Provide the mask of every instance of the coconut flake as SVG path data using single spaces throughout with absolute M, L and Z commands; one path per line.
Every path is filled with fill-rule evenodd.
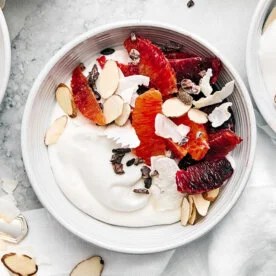
M 16 203 L 12 195 L 7 195 L 5 196 L 0 197 L 0 218 L 1 218 L 7 222 L 11 222 L 12 221 L 20 214 L 20 210 L 16 207 Z
M 103 135 L 107 137 L 109 139 L 113 140 L 114 142 L 122 147 L 136 148 L 140 145 L 140 141 L 135 131 L 130 122 L 129 120 L 125 125 L 121 127 L 114 124 L 107 126 L 103 133 Z
M 231 113 L 228 110 L 228 108 L 232 106 L 232 103 L 230 102 L 226 102 L 217 107 L 209 114 L 208 118 L 211 123 L 212 123 L 212 127 L 218 127 L 220 126 L 231 117 Z
M 213 91 L 213 89 L 211 85 L 210 84 L 210 80 L 213 75 L 212 73 L 212 69 L 208 69 L 205 75 L 200 79 L 199 84 L 201 90 L 206 97 L 210 95 Z
M 2 178 L 0 181 L 0 182 L 2 185 L 2 190 L 7 193 L 10 194 L 14 193 L 13 192 L 16 188 L 18 184 L 18 181 L 12 179 L 6 178 Z
M 223 100 L 231 95 L 234 89 L 234 81 L 230 81 L 219 91 L 218 91 L 213 94 L 212 94 L 205 98 L 202 98 L 197 101 L 193 101 L 193 105 L 197 108 L 201 108 L 207 106 L 219 103 L 221 103 Z
M 172 159 L 162 156 L 156 156 L 151 158 L 151 167 L 152 171 L 155 170 L 159 173 L 157 176 L 153 178 L 153 184 L 159 188 L 160 192 L 159 194 L 154 194 L 154 205 L 156 209 L 160 211 L 171 210 L 181 207 L 182 199 L 184 194 L 178 192 L 176 187 L 176 181 L 175 177 L 176 173 L 179 169 L 176 162 Z
M 124 102 L 130 104 L 132 107 L 134 102 L 135 105 L 135 100 L 133 101 L 134 94 L 135 95 L 139 96 L 138 95 L 136 92 L 138 90 L 139 86 L 140 85 L 149 86 L 149 81 L 150 81 L 149 77 L 141 75 L 134 75 L 132 76 L 124 77 L 120 79 L 118 88 L 116 94 L 121 96 L 123 98 Z
M 157 114 L 155 118 L 155 134 L 159 136 L 167 139 L 170 138 L 176 143 L 180 143 L 187 134 L 187 126 L 183 125 L 180 127 L 178 126 L 172 121 L 168 118 L 162 114 Z M 188 129 L 188 133 L 189 131 L 191 129 Z
M 177 128 L 182 137 L 186 137 L 187 135 L 190 131 L 190 127 L 183 124 L 181 124 L 177 126 Z

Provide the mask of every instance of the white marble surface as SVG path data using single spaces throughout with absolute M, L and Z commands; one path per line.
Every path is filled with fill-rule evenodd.
M 127 19 L 152 20 L 157 20 L 177 25 L 187 29 L 201 36 L 210 42 L 222 52 L 235 66 L 247 84 L 245 65 L 245 49 L 247 33 L 253 12 L 258 0 L 245 0 L 241 1 L 235 0 L 195 0 L 195 6 L 189 10 L 186 5 L 187 0 L 93 0 L 8 0 L 4 12 L 9 27 L 12 44 L 12 64 L 11 75 L 6 95 L 0 109 L 0 177 L 9 177 L 19 181 L 19 185 L 15 193 L 20 209 L 25 210 L 39 208 L 40 204 L 31 188 L 23 166 L 20 147 L 20 126 L 25 103 L 32 84 L 39 72 L 51 56 L 66 43 L 76 36 L 90 29 L 103 24 Z M 275 166 L 272 161 L 275 148 L 267 137 L 259 130 L 259 143 L 257 151 L 267 152 L 266 157 L 256 162 L 253 171 L 253 175 L 263 171 L 268 166 Z M 268 175 L 264 177 L 276 177 L 276 175 Z

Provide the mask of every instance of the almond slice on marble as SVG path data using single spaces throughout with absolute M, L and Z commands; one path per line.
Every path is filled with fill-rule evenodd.
M 2 256 L 1 260 L 5 267 L 12 273 L 14 273 L 11 275 L 25 276 L 29 276 L 34 275 L 38 272 L 38 267 L 36 263 L 33 258 L 26 255 L 22 255 L 14 253 L 9 253 Z
M 207 200 L 203 198 L 202 194 L 194 194 L 196 195 L 192 195 L 194 204 L 195 204 L 196 209 L 201 216 L 206 216 L 210 205 L 210 201 Z
M 207 200 L 211 202 L 215 201 L 219 193 L 220 189 L 218 188 L 204 193 L 202 194 L 205 200 Z
M 100 74 L 96 82 L 96 86 L 98 91 L 103 99 L 107 99 L 114 94 L 119 84 L 119 71 L 116 62 L 112 60 L 108 60 L 105 64 L 103 69 Z
M 51 145 L 56 143 L 63 132 L 67 124 L 68 118 L 66 115 L 64 115 L 55 120 L 51 126 L 48 129 L 46 133 L 44 143 L 45 141 L 45 145 Z
M 187 225 L 190 215 L 190 205 L 187 199 L 187 198 L 184 197 L 182 202 L 181 209 L 181 223 L 183 226 Z
M 264 25 L 263 28 L 263 34 L 273 22 L 275 19 L 276 21 L 276 7 L 273 8 L 273 9 L 266 20 Z
M 117 119 L 122 114 L 123 110 L 124 103 L 122 98 L 120 96 L 116 95 L 113 95 L 105 101 L 103 105 L 103 112 L 106 120 L 106 124 L 108 124 Z
M 197 213 L 195 205 L 193 199 L 194 198 L 190 195 L 189 197 L 188 195 L 189 207 L 189 218 L 188 220 L 189 224 L 193 225 L 195 222 L 197 217 Z
M 131 108 L 129 104 L 128 103 L 124 103 L 123 106 L 122 114 L 115 120 L 115 124 L 119 126 L 121 126 L 125 125 L 128 120 L 129 117 L 131 112 Z
M 170 117 L 179 117 L 183 115 L 188 112 L 191 107 L 191 105 L 187 105 L 185 104 L 179 99 L 175 97 L 173 98 L 171 98 L 165 101 L 162 106 L 162 111 L 165 116 Z
M 100 276 L 102 273 L 104 267 L 104 263 L 103 259 L 99 256 L 94 256 L 81 262 L 74 267 L 70 274 L 70 276 Z
M 57 88 L 56 91 L 56 99 L 59 105 L 66 114 L 72 118 L 75 118 L 77 115 L 77 110 L 73 97 L 71 90 L 70 91 L 69 87 L 62 83 L 60 83 Z
M 193 108 L 188 111 L 188 116 L 190 120 L 196 123 L 200 124 L 204 124 L 208 122 L 208 115 L 204 112 L 194 108 Z

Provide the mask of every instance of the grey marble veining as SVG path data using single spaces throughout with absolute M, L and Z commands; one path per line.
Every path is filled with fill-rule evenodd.
M 186 0 L 86 0 L 7 0 L 4 12 L 9 28 L 12 42 L 12 66 L 10 79 L 5 97 L 0 109 L 0 177 L 6 177 L 18 180 L 19 185 L 15 193 L 19 206 L 23 210 L 38 208 L 40 204 L 31 187 L 25 172 L 20 149 L 20 127 L 25 103 L 29 92 L 36 77 L 47 61 L 65 44 L 78 35 L 97 26 L 113 22 L 132 19 L 141 20 L 155 20 L 180 26 L 189 30 L 201 36 L 210 42 L 222 52 L 236 67 L 246 82 L 245 61 L 245 48 L 247 32 L 252 14 L 258 0 L 245 0 L 241 1 L 225 0 L 195 0 L 195 6 L 189 10 L 186 5 Z

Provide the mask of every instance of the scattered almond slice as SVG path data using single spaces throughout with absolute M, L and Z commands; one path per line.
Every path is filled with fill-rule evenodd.
M 264 25 L 263 28 L 263 33 L 267 30 L 270 25 L 274 22 L 275 19 L 276 21 L 276 7 L 274 7 L 266 20 Z
M 7 195 L 5 196 L 0 197 L 0 218 L 1 218 L 7 222 L 9 223 L 15 219 L 20 213 L 20 210 L 16 207 L 16 203 L 12 195 Z
M 210 80 L 213 75 L 212 73 L 212 69 L 208 69 L 205 75 L 205 76 L 200 79 L 199 84 L 201 90 L 206 97 L 210 95 L 213 91 L 213 89 L 211 85 L 210 84 Z
M 122 113 L 115 121 L 115 124 L 119 126 L 122 126 L 127 122 L 131 112 L 131 108 L 129 104 L 128 103 L 124 103 Z
M 189 110 L 188 115 L 189 119 L 194 122 L 198 124 L 204 124 L 208 122 L 208 115 L 206 113 L 195 108 L 193 108 Z
M 220 189 L 218 188 L 204 193 L 202 194 L 205 200 L 207 200 L 211 202 L 215 201 L 215 200 L 217 197 L 219 193 Z
M 192 195 L 195 206 L 198 212 L 201 216 L 206 216 L 207 213 L 210 205 L 210 201 L 207 200 L 203 198 L 202 194 L 194 194 L 196 195 Z
M 187 225 L 190 215 L 190 205 L 187 199 L 187 198 L 184 197 L 183 200 L 181 208 L 181 223 L 183 226 Z
M 2 256 L 1 260 L 5 267 L 12 273 L 19 276 L 29 276 L 34 275 L 38 272 L 38 267 L 34 259 L 26 255 L 22 255 L 14 253 L 9 253 Z
M 140 145 L 140 141 L 135 131 L 129 120 L 125 125 L 121 127 L 114 124 L 107 126 L 103 133 L 103 135 L 107 137 L 108 139 L 112 139 L 115 143 L 122 147 L 136 148 Z
M 64 115 L 54 121 L 53 123 L 48 129 L 45 136 L 45 145 L 51 145 L 56 143 L 63 132 L 67 124 L 68 118 L 66 115 Z
M 205 98 L 202 98 L 197 101 L 193 101 L 193 105 L 198 109 L 203 107 L 219 103 L 221 103 L 223 100 L 231 95 L 234 89 L 234 86 L 235 82 L 233 81 L 231 81 L 227 83 L 226 84 L 220 91 L 217 91 L 214 93 Z
M 171 98 L 165 101 L 162 106 L 162 111 L 165 116 L 170 117 L 179 117 L 183 115 L 188 112 L 191 107 L 191 105 L 187 105 L 185 104 L 179 99 L 175 97 L 173 98 Z
M 197 217 L 197 213 L 195 205 L 193 199 L 193 197 L 189 195 L 188 197 L 189 205 L 189 218 L 188 220 L 189 224 L 193 225 L 195 222 Z
M 119 71 L 116 62 L 112 60 L 108 60 L 105 64 L 103 69 L 100 74 L 96 82 L 96 86 L 98 91 L 103 99 L 107 99 L 114 94 L 119 84 Z
M 209 114 L 208 118 L 210 122 L 211 122 L 213 127 L 218 127 L 220 126 L 231 117 L 231 113 L 228 110 L 228 108 L 232 106 L 232 103 L 230 102 L 226 102 L 217 107 Z
M 74 267 L 70 274 L 70 276 L 99 276 L 101 275 L 104 268 L 104 263 L 103 259 L 99 256 L 94 256 L 81 262 Z
M 184 125 L 178 126 L 172 121 L 168 118 L 162 114 L 157 114 L 155 118 L 155 134 L 166 139 L 170 138 L 176 143 L 180 143 L 185 136 L 186 136 L 190 129 L 190 128 Z
M 75 104 L 74 101 L 72 93 L 68 86 L 64 85 L 66 84 L 60 83 L 62 84 L 59 84 L 56 90 L 56 99 L 58 103 L 62 109 L 66 114 L 72 118 L 76 117 L 77 115 L 77 109 Z
M 104 102 L 103 107 L 103 112 L 106 120 L 106 124 L 108 124 L 112 122 L 116 119 L 122 114 L 123 110 L 124 103 L 122 98 L 121 97 L 117 95 L 113 95 Z

